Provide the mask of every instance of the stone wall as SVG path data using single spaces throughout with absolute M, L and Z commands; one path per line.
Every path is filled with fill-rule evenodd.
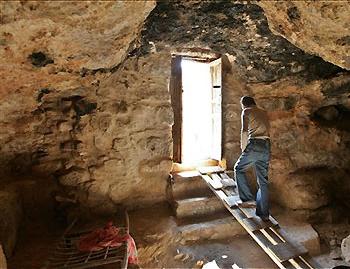
M 142 206 L 146 203 L 161 201 L 165 200 L 165 189 L 169 172 L 171 168 L 172 147 L 171 126 L 173 122 L 173 114 L 171 108 L 168 86 L 170 75 L 170 58 L 168 54 L 154 54 L 146 58 L 142 57 L 127 60 L 119 70 L 101 82 L 96 93 L 98 104 L 95 113 L 81 117 L 76 138 L 80 141 L 77 150 L 80 157 L 75 159 L 77 163 L 69 169 L 68 174 L 59 176 L 59 180 L 62 185 L 74 187 L 78 185 L 88 192 L 87 201 L 87 206 L 100 208 L 104 206 L 111 208 L 115 205 L 121 203 L 134 206 Z
M 1 56 L 0 76 L 2 80 L 0 92 L 3 101 L 0 106 L 1 114 L 1 156 L 0 169 L 1 181 L 10 184 L 22 175 L 30 174 L 34 177 L 52 179 L 52 175 L 63 186 L 65 194 L 75 197 L 82 205 L 104 207 L 108 208 L 113 203 L 128 201 L 135 204 L 139 200 L 163 200 L 167 174 L 170 169 L 171 143 L 169 135 L 172 118 L 168 95 L 162 100 L 157 97 L 167 92 L 168 69 L 142 60 L 128 61 L 122 64 L 136 46 L 142 23 L 155 5 L 153 1 L 135 2 L 74 3 L 68 2 L 62 5 L 57 2 L 13 2 L 1 3 Z M 166 146 L 160 146 L 163 139 Z M 106 203 L 100 206 L 101 199 Z M 160 82 L 158 76 L 163 78 Z M 167 59 L 164 63 L 168 66 Z

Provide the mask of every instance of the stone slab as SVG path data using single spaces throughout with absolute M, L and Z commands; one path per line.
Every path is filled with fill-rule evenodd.
M 282 216 L 277 216 L 280 225 L 282 229 L 282 235 L 288 240 L 292 240 L 301 244 L 307 249 L 311 256 L 319 255 L 321 252 L 320 241 L 318 233 L 315 230 L 309 223 L 302 222 L 298 222 L 294 220 L 290 219 L 290 217 L 284 215 Z
M 243 235 L 247 233 L 240 224 L 236 221 L 235 221 L 233 217 L 227 217 L 225 218 L 219 219 L 211 221 L 198 223 L 184 226 L 180 227 L 180 232 L 185 242 L 186 241 L 213 240 L 224 239 L 231 238 L 238 235 Z
M 175 204 L 176 209 L 175 211 L 177 218 L 195 217 L 197 216 L 210 215 L 214 213 L 223 212 L 225 211 L 225 208 L 223 204 L 220 200 L 213 196 L 214 197 L 200 197 L 176 201 Z
M 198 170 L 201 174 L 208 174 L 220 172 L 222 172 L 225 170 L 222 167 L 218 166 L 205 166 L 203 167 L 199 167 Z
M 203 180 L 201 176 L 194 176 L 192 177 L 175 177 L 173 182 L 170 187 L 171 189 L 172 194 L 172 198 L 176 200 L 194 197 L 207 196 L 212 196 L 213 194 L 206 184 Z

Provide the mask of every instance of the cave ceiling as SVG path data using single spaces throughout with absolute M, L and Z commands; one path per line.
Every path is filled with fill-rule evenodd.
M 240 76 L 246 78 L 248 82 L 270 82 L 291 76 L 302 77 L 308 80 L 312 80 L 330 77 L 346 71 L 342 68 L 325 61 L 320 57 L 306 53 L 282 37 L 271 32 L 263 10 L 260 6 L 253 4 L 245 4 L 238 2 L 210 2 L 192 1 L 190 2 L 160 2 L 146 20 L 142 36 L 142 45 L 138 53 L 148 53 L 154 45 L 159 50 L 169 47 L 178 48 L 191 48 L 200 47 L 212 50 L 219 53 L 231 55 L 238 68 Z

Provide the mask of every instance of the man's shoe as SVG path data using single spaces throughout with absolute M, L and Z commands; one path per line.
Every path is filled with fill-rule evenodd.
M 247 201 L 243 202 L 237 202 L 237 206 L 244 208 L 255 208 L 256 206 L 256 202 L 254 201 Z

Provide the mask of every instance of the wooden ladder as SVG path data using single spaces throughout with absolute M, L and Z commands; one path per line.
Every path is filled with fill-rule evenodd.
M 256 242 L 276 264 L 280 268 L 304 268 L 306 269 L 321 268 L 312 258 L 304 246 L 286 239 L 286 232 L 281 228 L 276 220 L 271 215 L 269 221 L 263 221 L 255 215 L 255 208 L 245 208 L 235 205 L 239 198 L 235 180 L 228 176 L 226 171 L 220 167 L 216 166 L 212 166 L 208 167 L 197 168 L 207 185 L 223 203 L 227 209 L 243 227 Z M 230 186 L 226 187 L 222 184 L 222 180 L 225 180 Z

